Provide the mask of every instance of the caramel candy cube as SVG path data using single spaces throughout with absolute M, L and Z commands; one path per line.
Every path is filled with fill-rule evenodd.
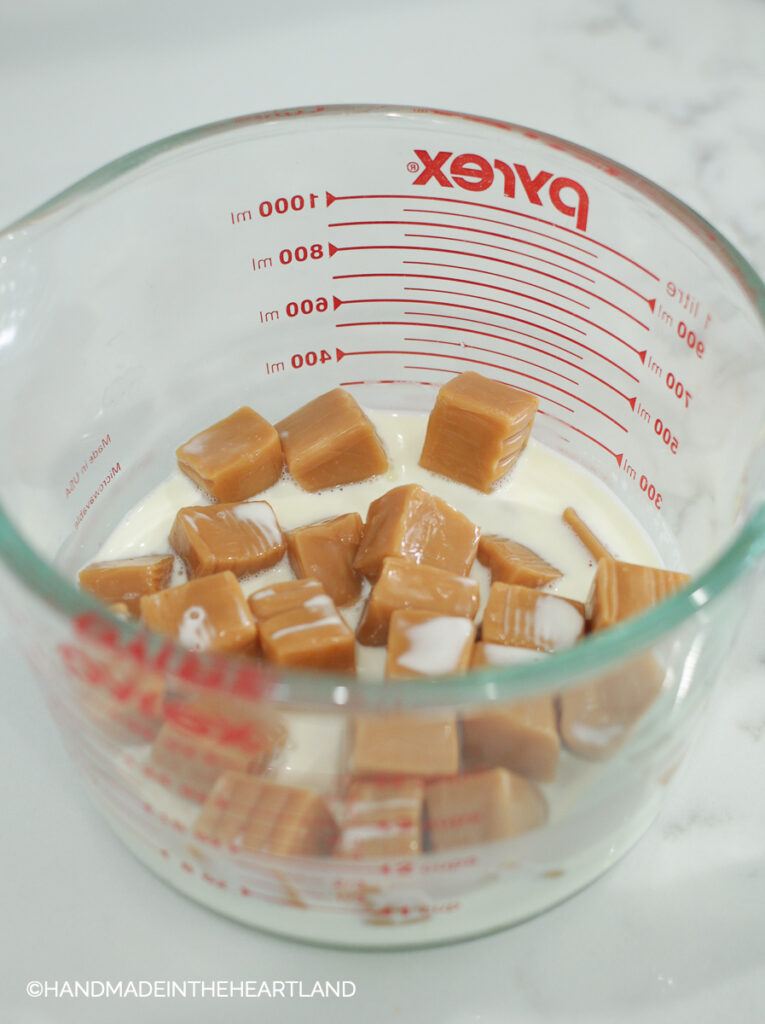
M 229 416 L 196 435 L 177 449 L 176 454 L 179 468 L 199 486 L 217 500 L 223 502 L 235 502 L 243 500 L 270 487 L 280 476 L 283 464 L 282 450 L 277 431 L 270 423 L 249 407 L 243 407 Z
M 556 776 L 560 744 L 558 734 L 554 698 L 546 696 L 515 701 L 511 703 L 463 713 L 461 717 L 463 765 L 469 771 L 498 766 L 537 781 L 551 782 Z
M 434 716 L 393 713 L 356 715 L 351 756 L 353 775 L 430 777 L 456 774 L 459 769 L 459 745 L 456 715 L 450 714 Z
M 229 570 L 208 576 L 141 598 L 140 610 L 142 618 L 148 628 L 171 637 L 190 650 L 234 653 L 251 651 L 255 646 L 257 635 L 255 622 L 236 578 Z
M 181 705 L 170 705 L 166 710 L 167 720 L 154 741 L 150 756 L 153 767 L 173 782 L 181 794 L 194 800 L 203 801 L 219 776 L 230 769 L 250 774 L 264 770 L 285 741 L 286 730 L 275 718 L 253 703 L 214 693 L 204 693 Z
M 534 783 L 503 768 L 494 769 L 428 783 L 425 790 L 426 820 L 432 849 L 438 851 L 511 837 L 545 824 L 548 812 L 545 798 Z
M 558 698 L 560 735 L 566 747 L 579 757 L 596 761 L 610 757 L 623 743 L 636 723 L 660 693 L 665 674 L 652 655 L 644 654 L 632 659 L 625 665 L 583 685 L 563 691 Z
M 78 579 L 81 589 L 108 604 L 124 604 L 131 616 L 138 616 L 141 596 L 155 593 L 168 587 L 171 580 L 174 559 L 172 555 L 150 555 L 91 563 L 80 571 Z
M 479 607 L 479 586 L 476 580 L 427 565 L 414 563 L 405 559 L 391 557 L 384 559 L 379 577 L 372 588 L 357 628 L 357 638 L 360 643 L 368 645 L 381 645 L 386 644 L 391 616 L 398 609 L 408 608 L 474 619 Z
M 424 468 L 488 493 L 500 478 L 510 469 L 528 442 L 539 401 L 528 393 L 472 372 L 464 372 L 441 387 L 429 419 L 419 464 Z
M 687 574 L 627 563 L 608 557 L 599 561 L 588 602 L 591 612 L 591 628 L 595 630 L 608 627 L 643 611 L 666 597 L 686 584 L 691 579 Z
M 246 502 L 181 508 L 176 516 L 170 535 L 171 546 L 181 556 L 191 579 L 229 570 L 239 577 L 255 573 L 276 564 L 284 555 L 287 544 L 271 507 L 266 501 Z
M 350 513 L 302 527 L 287 534 L 288 555 L 291 567 L 298 577 L 314 577 L 322 583 L 330 596 L 339 607 L 354 603 L 360 597 L 362 577 L 352 567 L 361 537 L 363 526 L 362 518 L 356 513 Z
M 478 548 L 478 561 L 490 569 L 492 582 L 498 581 L 511 584 L 517 584 L 532 588 L 539 588 L 561 577 L 562 573 L 530 549 L 519 543 L 498 535 L 482 534 Z
M 355 642 L 353 632 L 339 613 L 332 599 L 324 593 L 307 599 L 301 606 L 263 620 L 259 620 L 260 640 L 265 659 L 276 664 L 298 668 L 349 671 L 355 671 Z
M 194 833 L 205 841 L 218 845 L 230 846 L 247 851 L 286 856 L 323 856 L 331 850 L 338 833 L 337 824 L 320 795 L 311 790 L 280 784 L 235 771 L 229 771 L 220 777 L 201 810 L 194 826 Z
M 300 579 L 275 583 L 253 592 L 248 598 L 248 604 L 257 622 L 261 622 L 288 611 L 303 608 L 307 602 L 316 597 L 328 596 L 324 586 L 316 579 Z
M 491 585 L 482 625 L 482 640 L 491 644 L 501 644 L 548 652 L 573 645 L 584 633 L 585 619 L 578 603 L 526 587 L 498 582 Z
M 600 540 L 588 527 L 572 507 L 567 507 L 563 514 L 563 520 L 574 532 L 597 562 L 602 558 L 611 557 L 610 553 Z
M 311 401 L 276 424 L 289 472 L 301 487 L 312 492 L 373 477 L 387 471 L 388 461 L 384 448 L 372 424 L 353 397 L 340 387 Z
M 469 667 L 476 630 L 475 624 L 469 618 L 444 615 L 417 609 L 399 609 L 391 615 L 386 664 L 386 677 L 393 679 L 401 679 L 462 673 Z
M 361 541 L 353 566 L 364 575 L 373 580 L 378 577 L 384 558 L 393 556 L 436 567 L 458 575 L 467 575 L 475 559 L 480 531 L 473 523 L 446 502 L 430 494 L 417 484 L 395 487 L 370 504 Z
M 345 803 L 345 812 L 339 840 L 334 852 L 337 856 L 363 859 L 409 857 L 422 851 L 422 829 L 421 822 L 424 792 L 424 785 L 421 779 L 392 779 L 383 781 L 371 781 L 355 780 L 349 787 Z

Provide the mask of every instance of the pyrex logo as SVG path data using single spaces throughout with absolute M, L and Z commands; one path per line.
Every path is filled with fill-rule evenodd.
M 586 230 L 589 207 L 588 194 L 581 184 L 570 178 L 558 177 L 547 171 L 539 171 L 533 178 L 526 166 L 516 163 L 511 166 L 498 158 L 492 162 L 476 153 L 465 153 L 455 156 L 451 152 L 441 151 L 432 156 L 425 149 L 415 149 L 415 154 L 423 166 L 413 185 L 426 185 L 431 180 L 444 187 L 451 188 L 455 185 L 467 191 L 480 192 L 490 189 L 498 175 L 503 183 L 504 195 L 513 199 L 516 195 L 517 181 L 531 204 L 543 206 L 543 198 L 548 198 L 554 208 L 564 215 L 575 218 L 576 227 L 582 231 Z M 541 193 L 548 186 L 546 197 Z

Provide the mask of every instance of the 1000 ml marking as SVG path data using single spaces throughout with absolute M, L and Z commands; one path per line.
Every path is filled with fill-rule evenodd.
M 274 214 L 280 215 L 290 212 L 299 212 L 307 208 L 314 209 L 319 198 L 317 194 L 311 193 L 306 197 L 298 193 L 290 197 L 279 197 L 273 200 L 268 199 L 261 201 L 256 209 L 256 213 L 262 218 L 267 218 Z M 253 217 L 253 210 L 248 208 L 240 211 L 230 211 L 231 224 L 235 225 L 252 221 Z

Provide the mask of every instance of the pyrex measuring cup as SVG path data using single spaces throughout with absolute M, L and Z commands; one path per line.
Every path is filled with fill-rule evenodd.
M 764 290 L 753 271 L 721 236 L 677 200 L 623 167 L 565 142 L 508 124 L 414 108 L 344 107 L 260 114 L 198 129 L 154 144 L 97 172 L 13 225 L 0 236 L 0 537 L 6 609 L 39 673 L 65 740 L 113 828 L 146 864 L 184 892 L 236 918 L 295 938 L 358 946 L 419 945 L 479 934 L 529 917 L 584 885 L 617 859 L 650 824 L 752 592 L 753 568 L 765 545 L 762 498 L 765 370 Z M 468 368 L 535 393 L 540 401 L 535 437 L 598 476 L 630 507 L 671 566 L 693 572 L 695 583 L 649 613 L 541 662 L 392 687 L 264 669 L 253 661 L 191 654 L 100 611 L 72 582 L 122 515 L 169 472 L 177 443 L 246 402 L 273 421 L 330 387 L 343 386 L 369 407 L 427 410 L 440 383 Z M 340 807 L 348 780 L 343 744 L 359 715 L 395 714 L 408 725 L 450 719 L 457 733 L 465 715 L 544 695 L 622 693 L 622 725 L 592 733 L 589 756 L 563 751 L 559 777 L 546 787 L 547 824 L 513 837 L 366 861 L 332 857 L 329 847 L 290 857 L 203 840 L 193 826 L 216 764 L 179 786 L 150 752 L 160 730 L 172 724 L 234 748 L 248 736 L 226 711 L 188 720 L 189 694 L 211 693 L 290 722 L 316 746 L 299 779 L 331 808 Z M 630 679 L 652 677 L 650 699 L 630 698 Z

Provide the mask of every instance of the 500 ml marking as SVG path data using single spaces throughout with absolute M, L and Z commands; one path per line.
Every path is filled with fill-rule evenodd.
M 290 212 L 299 212 L 307 208 L 314 209 L 319 198 L 317 194 L 310 193 L 307 197 L 299 194 L 288 197 L 279 197 L 273 200 L 267 199 L 260 202 L 256 211 L 259 216 L 263 218 L 269 217 L 273 214 L 281 215 Z M 246 209 L 238 211 L 230 211 L 230 217 L 232 225 L 249 222 L 253 220 L 253 209 Z
M 635 467 L 631 465 L 627 459 L 623 458 L 621 465 L 622 470 L 628 477 L 631 480 L 638 484 L 640 490 L 657 510 L 661 509 L 663 498 L 657 487 L 652 483 L 646 475 L 642 474 L 639 478 Z

